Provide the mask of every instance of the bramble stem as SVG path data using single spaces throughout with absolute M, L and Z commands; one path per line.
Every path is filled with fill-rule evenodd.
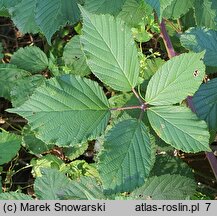
M 211 167 L 213 172 L 216 179 L 217 181 L 217 160 L 213 152 L 205 152 L 207 158 Z
M 137 109 L 141 109 L 143 112 L 148 108 L 146 103 L 143 103 L 139 106 L 130 106 L 126 107 L 112 108 L 109 110 L 114 111 L 121 111 L 126 110 Z
M 128 107 L 124 107 L 116 108 L 112 108 L 109 110 L 114 111 L 121 111 L 125 110 L 138 109 L 142 109 L 142 106 L 130 106 Z
M 176 53 L 174 49 L 171 41 L 166 29 L 165 22 L 164 24 L 165 20 L 163 18 L 161 24 L 160 22 L 161 36 L 162 38 L 166 48 L 168 55 L 169 58 L 171 58 L 177 55 L 176 54 Z
M 166 47 L 169 58 L 171 58 L 177 55 L 173 47 L 172 43 L 168 34 L 166 28 L 164 21 L 163 19 L 160 25 L 161 31 L 161 35 L 163 39 L 165 46 Z M 213 173 L 217 181 L 217 160 L 213 152 L 205 152 L 207 158 L 211 168 L 212 168 Z M 195 112 L 195 109 L 192 102 L 192 97 L 188 96 L 187 99 L 188 105 L 192 112 Z
M 217 181 L 217 160 L 213 152 L 205 152 L 206 156 L 211 167 L 214 175 Z M 192 97 L 188 96 L 187 98 L 187 102 L 189 107 L 192 111 L 193 112 L 195 112 L 196 111 L 193 105 L 192 101 Z

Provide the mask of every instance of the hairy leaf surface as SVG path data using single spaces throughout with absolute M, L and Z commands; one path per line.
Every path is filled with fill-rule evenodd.
M 31 127 L 36 133 L 37 137 L 47 143 L 54 143 L 61 146 L 73 145 L 82 142 L 84 142 L 89 139 L 93 139 L 100 135 L 104 130 L 108 122 L 110 115 L 108 102 L 102 90 L 97 83 L 87 79 L 76 76 L 65 75 L 61 77 L 51 79 L 43 85 L 35 90 L 35 93 L 20 107 L 8 110 L 11 112 L 19 114 L 28 120 Z
M 149 178 L 143 186 L 135 190 L 132 195 L 136 198 L 143 199 L 150 199 L 150 198 L 154 200 L 183 200 L 192 195 L 195 193 L 196 187 L 195 181 L 191 179 L 183 176 L 166 174 L 167 175 L 155 176 Z
M 211 30 L 208 29 L 204 27 L 200 28 L 199 27 L 197 28 L 191 28 L 181 35 L 180 40 L 183 46 L 188 49 L 195 52 L 200 52 L 204 50 L 206 51 L 204 58 L 204 63 L 208 66 L 217 66 L 217 62 L 216 58 L 217 54 L 217 31 Z
M 196 92 L 200 85 L 204 77 L 205 73 L 205 66 L 203 63 L 202 59 L 204 55 L 204 52 L 200 53 L 187 53 L 174 57 L 170 60 L 165 63 L 152 77 L 148 84 L 145 98 L 147 103 L 154 105 L 167 105 L 174 104 L 178 103 L 183 100 L 188 96 L 192 96 Z
M 93 73 L 101 80 L 106 84 L 112 87 L 113 89 L 121 91 L 129 91 L 136 86 L 138 78 L 139 72 L 139 64 L 137 51 L 135 43 L 132 37 L 130 28 L 125 25 L 120 19 L 115 19 L 109 15 L 95 15 L 91 14 L 83 9 L 81 8 L 84 22 L 83 32 L 83 36 L 81 36 L 81 41 L 84 47 L 84 51 L 87 59 L 87 62 Z
M 151 149 L 150 138 L 146 128 L 143 122 L 140 122 L 135 119 L 129 119 L 120 122 L 116 125 L 108 132 L 104 145 L 103 144 L 104 149 L 101 155 L 100 154 L 99 170 L 101 178 L 102 178 L 103 186 L 107 193 L 113 193 L 128 191 L 132 191 L 136 187 L 141 185 L 144 183 L 144 179 L 148 177 L 152 165 L 151 162 Z
M 191 152 L 210 151 L 209 144 L 209 134 L 206 123 L 203 121 L 198 119 L 196 115 L 191 110 L 186 107 L 176 106 L 161 106 L 159 107 L 153 107 L 149 108 L 147 112 L 149 121 L 150 121 L 151 125 L 159 137 L 172 146 L 177 149 L 181 150 L 185 152 Z

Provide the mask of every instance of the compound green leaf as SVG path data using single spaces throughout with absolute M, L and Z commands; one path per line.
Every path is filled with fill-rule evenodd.
M 40 31 L 38 25 L 36 24 L 35 17 L 36 0 L 22 0 L 21 2 L 14 7 L 10 9 L 9 10 L 12 19 L 14 23 L 17 27 L 22 33 L 32 33 L 34 34 L 39 32 Z
M 105 199 L 105 196 L 104 196 L 102 187 L 98 185 L 97 181 L 94 179 L 90 177 L 81 177 L 80 179 L 72 181 L 62 190 L 64 191 L 60 191 L 58 195 L 61 199 L 80 200 L 86 200 Z
M 150 123 L 153 128 L 159 137 L 167 143 L 177 149 L 181 150 L 185 152 L 191 152 L 210 151 L 209 144 L 209 134 L 206 123 L 203 121 L 198 119 L 195 113 L 191 112 L 191 110 L 186 107 L 176 106 L 161 106 L 159 107 L 153 107 L 149 108 L 147 112 Z
M 58 194 L 62 191 L 64 187 L 68 185 L 70 182 L 69 178 L 66 177 L 65 174 L 64 174 L 59 171 L 55 169 L 42 168 L 42 176 L 35 179 L 34 190 L 36 195 L 39 200 L 59 200 Z
M 1 132 L 0 133 L 0 164 L 3 164 L 8 162 L 14 157 L 15 157 L 19 150 L 21 146 L 21 137 L 14 134 L 3 131 Z
M 154 105 L 168 105 L 178 103 L 185 99 L 188 96 L 192 96 L 196 92 L 200 85 L 204 77 L 205 73 L 205 66 L 203 63 L 202 59 L 204 55 L 204 52 L 200 53 L 187 53 L 174 57 L 170 60 L 165 63 L 152 77 L 148 84 L 145 98 L 147 103 Z
M 217 1 L 209 0 L 197 0 L 194 2 L 194 6 L 195 10 L 194 10 L 196 22 L 197 26 L 203 27 L 203 26 L 208 28 L 217 30 Z
M 149 178 L 143 186 L 135 190 L 132 195 L 136 198 L 143 199 L 164 200 L 183 200 L 194 194 L 196 190 L 196 185 L 194 181 L 190 178 L 185 177 L 180 175 L 175 175 L 165 174 L 167 175 L 155 176 Z
M 162 15 L 164 11 L 174 0 L 145 0 L 145 2 L 149 4 L 156 12 L 158 16 L 158 18 L 161 22 L 162 16 Z
M 47 143 L 54 143 L 61 146 L 66 146 L 84 142 L 89 139 L 93 139 L 99 136 L 104 130 L 109 120 L 110 114 L 108 102 L 102 90 L 97 83 L 83 77 L 66 75 L 65 76 L 54 78 L 49 80 L 43 85 L 36 89 L 33 95 L 20 107 L 7 110 L 11 112 L 19 114 L 28 120 L 32 130 L 36 132 L 36 137 Z
M 172 5 L 170 5 L 165 9 L 163 13 L 163 17 L 175 19 L 181 18 L 180 17 L 185 14 L 189 11 L 189 9 L 193 7 L 194 0 L 173 0 L 171 4 Z
M 192 99 L 195 111 L 199 118 L 205 120 L 207 123 L 209 127 L 209 129 L 213 130 L 217 130 L 217 120 L 216 122 L 217 116 L 217 80 L 216 78 L 206 83 L 201 85 L 199 89 L 195 94 Z
M 63 59 L 66 65 L 72 70 L 71 73 L 74 74 L 78 75 L 83 76 L 90 74 L 91 72 L 88 66 L 87 65 L 85 56 L 82 50 L 81 49 L 80 37 L 79 35 L 75 35 L 66 45 L 64 48 L 63 57 Z
M 11 90 L 10 94 L 13 107 L 17 107 L 21 105 L 27 100 L 28 100 L 33 93 L 35 89 L 44 83 L 45 83 L 45 79 L 44 76 L 40 75 L 33 75 L 35 76 L 25 77 L 24 78 L 19 80 L 19 82 L 14 83 L 14 85 Z
M 27 47 L 18 49 L 13 55 L 10 63 L 15 65 L 20 68 L 30 72 L 35 73 L 39 72 L 47 68 L 49 64 L 48 61 L 47 57 L 43 51 L 39 48 L 35 46 L 29 46 Z
M 200 52 L 204 50 L 206 51 L 204 58 L 204 63 L 208 66 L 217 66 L 216 55 L 217 57 L 217 31 L 211 30 L 208 29 L 203 27 L 201 28 L 197 27 L 199 28 L 191 28 L 181 35 L 180 39 L 182 46 L 183 46 L 188 49 L 195 52 Z
M 138 80 L 139 70 L 139 66 L 138 55 L 135 43 L 132 37 L 130 28 L 125 25 L 120 19 L 116 19 L 109 15 L 93 15 L 81 8 L 84 22 L 83 33 L 81 37 L 81 41 L 84 47 L 84 51 L 87 59 L 87 62 L 92 71 L 98 78 L 111 87 L 116 90 L 123 91 L 129 91 L 136 86 Z
M 76 0 L 46 0 L 47 1 L 41 0 L 37 0 L 36 11 L 35 9 L 36 17 L 36 21 L 41 30 L 47 39 L 49 44 L 51 44 L 51 38 L 54 33 L 61 27 L 66 25 L 68 23 L 72 24 L 72 25 L 79 21 L 80 17 L 80 13 L 77 4 Z
M 123 5 L 126 0 L 85 0 L 85 9 L 90 12 L 92 13 L 101 14 L 105 14 L 110 13 L 108 14 L 116 15 L 121 9 Z
M 135 119 L 130 119 L 119 122 L 108 132 L 105 141 L 103 145 L 104 149 L 99 157 L 99 172 L 102 179 L 104 189 L 106 193 L 116 193 L 121 192 L 132 191 L 136 187 L 141 186 L 144 182 L 145 178 L 147 178 L 149 174 L 150 170 L 152 166 L 151 159 L 151 143 L 149 135 L 146 127 L 143 122 L 138 121 Z
M 15 84 L 19 82 L 21 79 L 30 75 L 30 73 L 24 70 L 20 69 L 18 69 L 15 65 L 7 64 L 3 64 L 1 65 L 0 66 L 0 83 L 1 81 L 0 90 L 0 97 L 3 97 L 10 100 L 10 93 Z
M 32 200 L 34 199 L 30 196 L 23 193 L 17 192 L 7 192 L 3 193 L 0 193 L 0 200 Z

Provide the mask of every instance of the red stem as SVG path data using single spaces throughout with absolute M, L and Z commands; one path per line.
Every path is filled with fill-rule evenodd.
M 126 110 L 137 109 L 141 109 L 144 107 L 140 106 L 131 106 L 127 107 L 123 107 L 117 108 L 112 108 L 109 110 L 114 111 L 121 111 Z
M 211 167 L 213 172 L 216 179 L 217 181 L 217 160 L 213 152 L 205 152 L 206 156 Z M 190 109 L 194 112 L 196 111 L 193 105 L 192 101 L 192 97 L 190 96 L 187 97 L 187 102 Z
M 163 18 L 161 24 L 160 22 L 161 36 L 162 38 L 164 43 L 167 50 L 167 51 L 169 58 L 171 58 L 177 55 L 174 49 L 171 41 L 166 29 L 165 22 L 165 21 Z
M 213 172 L 216 179 L 217 181 L 217 160 L 213 152 L 205 152 L 207 158 L 211 167 Z
M 166 29 L 164 18 L 160 24 L 161 34 L 161 36 L 164 42 L 169 58 L 171 58 L 177 55 L 174 49 L 171 41 Z M 217 181 L 217 160 L 213 152 L 205 152 L 207 158 L 211 167 L 213 172 L 216 179 Z M 187 99 L 188 105 L 190 109 L 194 112 L 195 112 L 195 109 L 192 102 L 192 97 L 188 96 Z

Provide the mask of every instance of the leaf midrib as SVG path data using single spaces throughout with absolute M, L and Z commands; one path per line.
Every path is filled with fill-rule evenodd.
M 152 109 L 149 109 L 150 111 L 154 113 L 159 117 L 165 121 L 169 124 L 176 128 L 177 130 L 181 131 L 185 134 L 186 134 L 192 138 L 194 140 L 195 140 L 194 136 L 193 138 L 192 135 L 188 133 L 185 131 L 184 131 L 180 128 L 179 128 L 171 122 L 170 121 L 166 119 L 158 113 Z M 196 139 L 200 144 L 202 144 L 202 146 L 206 146 L 205 147 L 207 146 L 203 145 L 204 144 L 200 142 L 200 141 Z
M 103 37 L 96 27 L 91 20 L 87 14 L 86 13 L 86 17 L 87 17 L 89 21 L 92 25 L 99 35 L 101 37 L 102 41 L 104 41 L 105 44 L 110 51 L 110 52 L 112 55 L 114 59 L 118 65 L 124 75 L 124 76 L 126 79 L 130 87 L 132 88 L 133 86 L 130 81 L 126 74 L 125 74 L 124 70 L 121 66 L 120 64 L 115 57 L 115 56 L 112 50 L 105 40 L 104 39 Z

